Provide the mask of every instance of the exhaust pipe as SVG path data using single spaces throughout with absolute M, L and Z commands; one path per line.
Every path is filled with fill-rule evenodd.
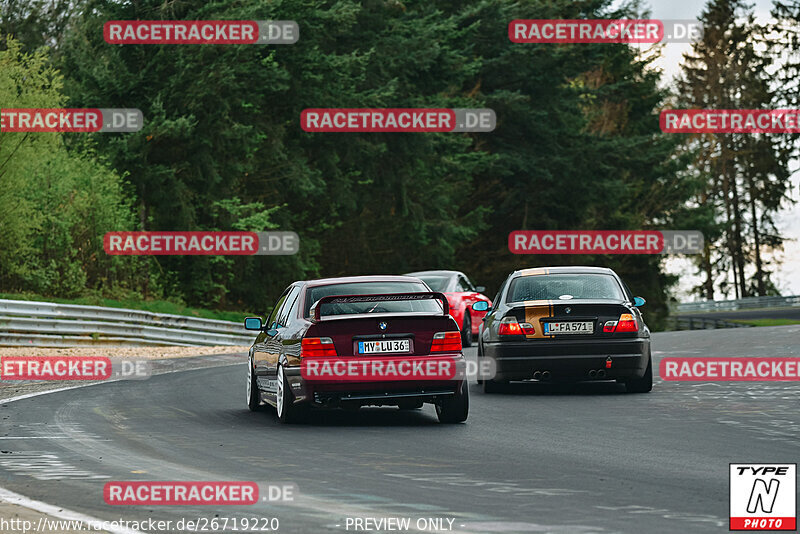
M 604 378 L 606 375 L 606 371 L 603 369 L 601 369 L 597 371 L 597 378 Z
M 549 371 L 544 371 L 542 374 L 542 379 L 548 381 L 551 379 L 551 372 Z
M 539 371 L 535 371 L 533 374 L 533 378 L 536 380 L 538 380 L 542 377 L 542 373 Z
M 597 374 L 597 371 L 595 370 L 590 370 L 589 373 L 588 372 L 590 378 L 595 378 Z

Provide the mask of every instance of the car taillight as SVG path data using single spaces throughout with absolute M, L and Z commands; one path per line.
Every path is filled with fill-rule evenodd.
M 456 331 L 454 332 L 439 332 L 434 334 L 430 352 L 458 352 L 462 351 L 461 333 Z
M 621 314 L 618 321 L 607 321 L 603 328 L 604 332 L 638 332 L 638 323 L 632 314 Z
M 498 335 L 533 335 L 535 332 L 534 326 L 528 322 L 519 323 L 515 317 L 504 317 L 499 326 Z
M 328 337 L 323 337 L 319 338 L 303 338 L 301 344 L 301 357 L 336 357 L 337 355 L 332 339 Z
M 522 330 L 525 335 L 531 335 L 535 334 L 535 330 L 533 325 L 529 323 L 525 322 L 519 324 Z
M 610 333 L 614 332 L 615 329 L 618 323 L 618 321 L 608 321 L 604 324 L 603 328 L 603 332 Z
M 615 332 L 638 332 L 638 326 L 637 322 L 632 314 L 622 314 L 619 319 L 617 327 Z
M 499 327 L 498 334 L 501 335 L 522 335 L 522 329 L 516 318 L 512 317 L 506 317 L 501 320 Z

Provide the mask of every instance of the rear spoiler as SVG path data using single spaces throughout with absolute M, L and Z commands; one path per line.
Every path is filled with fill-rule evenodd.
M 377 302 L 403 301 L 422 300 L 439 300 L 443 304 L 444 316 L 449 315 L 449 306 L 446 296 L 440 292 L 414 292 L 410 293 L 373 294 L 355 295 L 334 295 L 323 297 L 314 303 L 311 308 L 311 315 L 314 321 L 316 322 L 321 320 L 321 308 L 323 304 L 334 303 Z

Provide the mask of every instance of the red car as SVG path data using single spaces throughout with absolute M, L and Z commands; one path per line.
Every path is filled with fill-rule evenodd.
M 450 314 L 456 321 L 462 333 L 462 344 L 465 348 L 471 345 L 472 337 L 479 335 L 479 327 L 487 312 L 483 311 L 476 311 L 472 309 L 472 304 L 479 301 L 486 301 L 491 308 L 491 300 L 481 293 L 486 289 L 482 286 L 474 287 L 466 275 L 462 272 L 446 270 L 432 270 L 409 273 L 406 275 L 422 279 L 432 290 L 443 293 L 447 298 L 450 308 Z
M 438 292 L 432 292 L 419 279 L 399 276 L 361 276 L 295 282 L 284 291 L 265 324 L 260 317 L 245 318 L 245 328 L 259 332 L 249 352 L 247 383 L 248 407 L 255 412 L 265 402 L 275 407 L 281 423 L 297 421 L 310 407 L 355 409 L 370 405 L 393 405 L 403 409 L 417 409 L 428 403 L 434 404 L 441 423 L 461 423 L 468 417 L 469 401 L 465 361 L 462 351 L 460 330 L 449 312 L 446 296 Z

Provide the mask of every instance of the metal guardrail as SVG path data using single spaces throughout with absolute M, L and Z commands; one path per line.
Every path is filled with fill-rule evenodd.
M 732 328 L 745 328 L 750 327 L 753 325 L 739 323 L 718 319 L 702 317 L 691 317 L 671 316 L 667 318 L 667 325 L 672 330 L 692 330 L 709 329 Z
M 767 297 L 750 297 L 736 300 L 712 301 L 685 303 L 680 303 L 675 306 L 675 312 L 680 313 L 704 312 L 723 311 L 734 311 L 746 309 L 773 308 L 781 308 L 800 307 L 800 296 L 769 296 Z
M 168 314 L 161 314 L 137 310 L 42 302 L 0 299 L 0 346 L 63 347 L 81 345 L 115 345 L 132 346 L 165 345 L 187 346 L 250 345 L 254 335 L 245 330 L 242 323 L 197 318 Z

